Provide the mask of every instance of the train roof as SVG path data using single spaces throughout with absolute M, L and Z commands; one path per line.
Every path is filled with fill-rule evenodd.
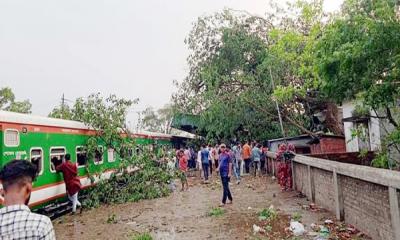
M 42 126 L 47 126 L 64 128 L 75 129 L 90 130 L 90 128 L 83 123 L 78 121 L 66 120 L 60 119 L 41 116 L 28 114 L 18 113 L 6 111 L 0 111 L 0 123 L 2 122 L 7 123 L 24 124 Z M 142 131 L 140 132 L 132 132 L 134 135 L 146 137 L 155 137 L 168 138 L 173 137 L 168 134 L 146 131 Z
M 35 115 L 19 113 L 4 111 L 0 111 L 0 122 L 12 123 L 23 124 L 35 125 L 46 126 L 59 127 L 77 129 L 90 129 L 84 123 L 76 121 L 59 119 L 55 118 L 46 117 Z

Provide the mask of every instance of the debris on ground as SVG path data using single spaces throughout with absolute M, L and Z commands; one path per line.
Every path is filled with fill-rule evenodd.
M 265 230 L 262 228 L 254 224 L 253 225 L 253 232 L 254 234 L 261 233 L 265 233 Z
M 297 221 L 291 221 L 290 224 L 290 229 L 293 233 L 294 236 L 300 236 L 304 234 L 305 232 L 305 230 L 304 225 Z
M 324 223 L 327 224 L 333 224 L 333 221 L 329 219 L 327 219 L 327 221 L 326 219 Z

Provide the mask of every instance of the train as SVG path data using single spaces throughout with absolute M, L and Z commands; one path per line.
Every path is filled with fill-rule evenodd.
M 94 158 L 90 161 L 87 157 L 84 148 L 87 139 L 91 136 L 96 135 L 96 132 L 81 122 L 4 111 L 0 111 L 0 167 L 14 159 L 18 159 L 32 162 L 37 167 L 38 173 L 36 180 L 33 183 L 33 189 L 29 203 L 29 207 L 36 209 L 42 208 L 61 199 L 65 199 L 66 191 L 62 174 L 55 172 L 55 165 L 57 161 L 62 161 L 64 157 L 68 152 L 71 156 L 71 161 L 77 164 L 78 168 L 78 174 L 83 188 L 91 187 L 94 183 L 88 176 L 87 163 L 92 171 L 101 172 L 94 181 L 98 181 L 101 178 L 109 178 L 118 166 L 121 159 L 115 154 L 113 149 L 108 149 L 100 140 Z M 174 144 L 174 139 L 182 140 L 173 135 L 153 132 L 145 132 L 141 133 L 134 133 L 133 136 L 136 146 L 142 147 L 147 146 L 151 148 L 158 147 L 171 148 Z M 0 206 L 4 199 L 0 195 Z

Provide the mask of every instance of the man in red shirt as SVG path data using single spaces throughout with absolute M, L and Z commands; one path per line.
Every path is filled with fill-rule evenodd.
M 182 191 L 184 191 L 184 187 L 186 184 L 186 190 L 188 190 L 188 185 L 186 173 L 187 173 L 188 165 L 188 160 L 183 150 L 180 150 L 179 155 L 179 163 L 180 175 L 182 186 Z
M 66 187 L 67 194 L 69 199 L 72 203 L 72 213 L 75 214 L 77 206 L 81 207 L 81 203 L 78 200 L 78 194 L 81 189 L 81 184 L 79 179 L 77 176 L 77 168 L 76 164 L 73 163 L 69 160 L 71 159 L 70 154 L 66 154 L 65 157 L 65 162 L 64 162 L 56 167 L 57 172 L 62 172 L 63 174 L 64 180 Z M 81 210 L 82 212 L 82 207 Z

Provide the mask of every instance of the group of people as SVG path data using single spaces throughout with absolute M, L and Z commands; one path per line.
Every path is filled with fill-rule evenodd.
M 222 205 L 226 204 L 226 201 L 232 202 L 232 196 L 229 187 L 230 179 L 232 172 L 236 179 L 236 183 L 240 185 L 242 173 L 250 174 L 250 170 L 253 169 L 252 175 L 256 176 L 266 172 L 267 165 L 266 161 L 267 147 L 263 146 L 259 143 L 255 142 L 246 141 L 242 143 L 240 142 L 230 145 L 221 144 L 215 146 L 203 144 L 196 155 L 193 147 L 187 147 L 184 149 L 177 149 L 174 159 L 170 165 L 170 167 L 174 165 L 178 170 L 182 185 L 182 191 L 188 190 L 187 173 L 189 169 L 198 170 L 205 183 L 208 183 L 210 177 L 213 173 L 220 175 L 223 188 L 223 196 L 221 204 Z

